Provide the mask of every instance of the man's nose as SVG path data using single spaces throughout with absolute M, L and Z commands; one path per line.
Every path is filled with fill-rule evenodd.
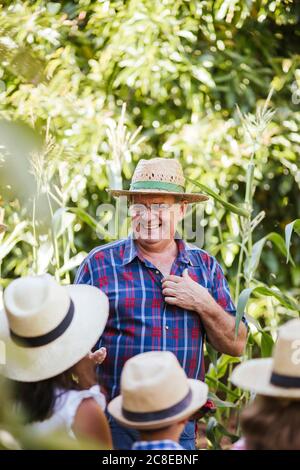
M 145 221 L 149 222 L 153 221 L 157 219 L 157 213 L 156 215 L 155 211 L 151 210 L 151 208 L 145 208 L 145 209 L 142 214 L 142 219 Z

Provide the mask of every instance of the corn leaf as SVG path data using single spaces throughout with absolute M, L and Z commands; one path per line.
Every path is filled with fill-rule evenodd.
M 291 237 L 294 230 L 300 237 L 300 219 L 297 219 L 295 220 L 287 225 L 286 224 L 285 231 L 285 243 L 287 255 L 287 264 L 289 261 L 290 257 L 290 253 Z
M 248 217 L 250 214 L 247 210 L 240 207 L 234 205 L 228 202 L 211 189 L 203 184 L 193 180 L 189 178 L 186 178 L 187 180 L 188 181 L 200 188 L 202 191 L 206 193 L 218 202 L 225 208 L 232 212 L 244 217 Z

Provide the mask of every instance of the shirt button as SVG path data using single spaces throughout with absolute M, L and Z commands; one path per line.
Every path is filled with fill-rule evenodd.
M 154 271 L 157 273 L 155 274 L 159 274 L 159 271 L 158 270 Z
M 165 328 L 167 330 L 170 328 L 166 325 Z

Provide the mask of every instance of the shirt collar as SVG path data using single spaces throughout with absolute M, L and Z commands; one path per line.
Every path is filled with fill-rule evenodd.
M 133 238 L 133 234 L 130 234 L 127 238 L 125 242 L 124 252 L 123 259 L 123 265 L 129 264 L 138 254 L 137 248 Z
M 132 232 L 127 238 L 125 242 L 123 260 L 122 264 L 124 265 L 128 264 L 133 261 L 136 256 L 138 256 L 138 252 L 136 244 L 133 237 Z M 176 233 L 175 238 L 178 248 L 178 252 L 177 259 L 183 263 L 192 265 L 189 255 L 189 248 L 187 243 Z
M 183 239 L 178 236 L 178 237 L 176 240 L 178 248 L 178 254 L 177 259 L 186 264 L 188 264 L 192 265 L 192 263 L 189 256 L 189 249 L 188 245 Z

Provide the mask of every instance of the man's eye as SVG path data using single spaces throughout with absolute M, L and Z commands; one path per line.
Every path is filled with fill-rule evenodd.
M 142 206 L 138 205 L 131 205 L 129 208 L 129 214 L 131 215 L 135 215 L 139 213 L 142 213 L 144 209 L 143 208 Z
M 160 211 L 162 211 L 166 212 L 170 210 L 172 206 L 168 204 L 161 204 L 160 207 Z

